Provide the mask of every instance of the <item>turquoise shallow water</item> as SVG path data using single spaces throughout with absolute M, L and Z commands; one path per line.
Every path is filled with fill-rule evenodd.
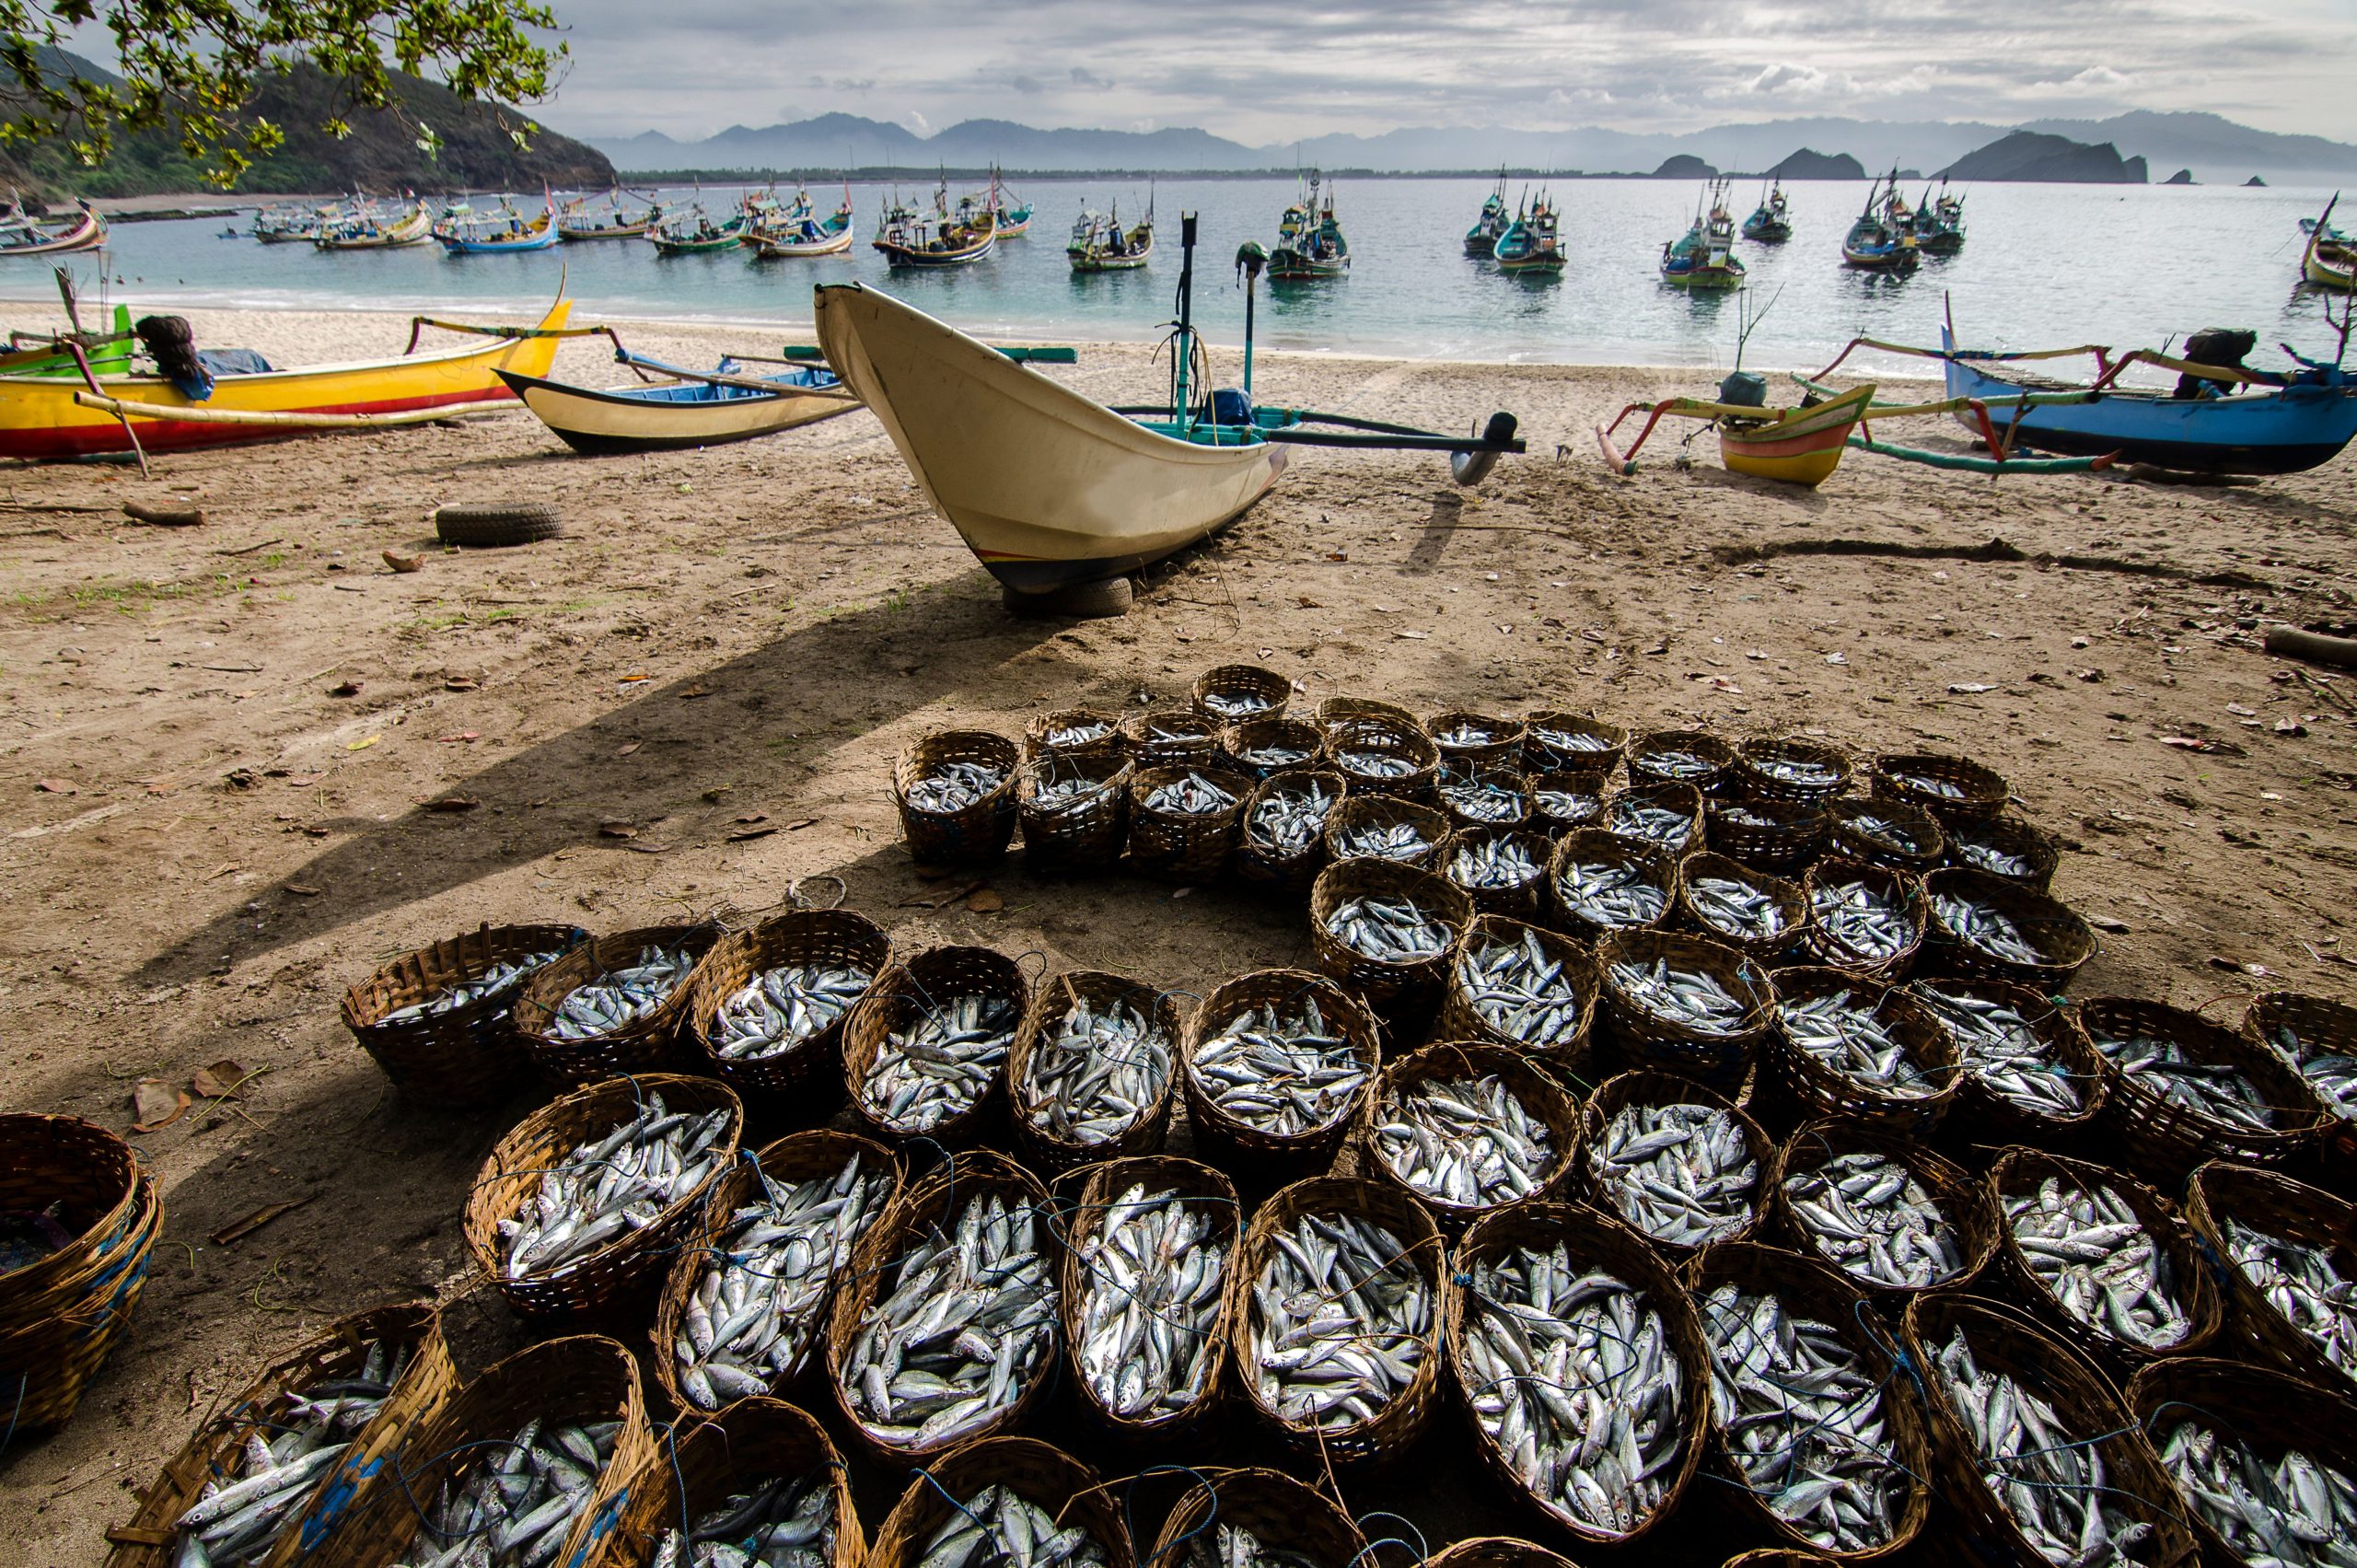
M 343 254 L 219 238 L 220 220 L 119 225 L 108 263 L 135 309 L 170 304 L 428 310 L 502 317 L 545 304 L 563 273 L 583 315 L 807 324 L 811 283 L 862 278 L 976 332 L 1090 341 L 1150 339 L 1172 313 L 1180 211 L 1201 212 L 1195 317 L 1214 343 L 1239 343 L 1243 318 L 1231 260 L 1244 239 L 1270 244 L 1292 180 L 1162 181 L 1153 192 L 1160 241 L 1150 271 L 1074 278 L 1062 249 L 1082 202 L 1142 213 L 1148 194 L 1143 182 L 1022 180 L 1016 186 L 1039 210 L 1031 231 L 970 270 L 891 276 L 867 243 L 885 189 L 853 186 L 860 242 L 848 257 L 758 263 L 747 253 L 660 259 L 644 242 L 600 242 L 518 256 L 446 257 L 437 247 Z M 2330 350 L 2320 296 L 2298 285 L 2298 218 L 2319 211 L 2328 192 L 2227 188 L 1981 186 L 1967 192 L 1967 247 L 1900 280 L 1844 270 L 1837 248 L 1864 188 L 1845 183 L 1791 187 L 1796 238 L 1782 247 L 1743 245 L 1758 305 L 1772 299 L 1746 358 L 1761 368 L 1814 368 L 1855 334 L 1933 343 L 1945 297 L 1967 342 L 1977 346 L 2149 345 L 2206 325 L 2252 327 L 2264 345 L 2253 364 L 2280 366 L 2279 339 L 2309 353 Z M 1661 284 L 1654 268 L 1662 243 L 1684 231 L 1701 191 L 1689 182 L 1571 180 L 1555 186 L 1571 266 L 1554 280 L 1509 277 L 1463 254 L 1461 238 L 1490 187 L 1472 180 L 1365 180 L 1341 182 L 1338 208 L 1354 253 L 1352 275 L 1329 284 L 1262 286 L 1259 341 L 1279 348 L 1466 360 L 1721 366 L 1734 357 L 1737 308 L 1730 295 L 1690 296 Z M 0 261 L 0 297 L 45 296 L 45 266 Z M 1758 199 L 1754 184 L 1736 190 L 1738 217 Z M 737 192 L 712 188 L 709 204 L 725 210 Z M 812 188 L 823 206 L 840 187 Z

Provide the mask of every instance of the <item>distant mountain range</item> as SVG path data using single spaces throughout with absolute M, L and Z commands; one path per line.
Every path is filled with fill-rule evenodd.
M 1652 170 L 1675 155 L 1691 156 L 1721 169 L 1764 171 L 1803 146 L 1830 157 L 1854 157 L 1864 168 L 1945 168 L 2017 130 L 2115 145 L 2119 154 L 2165 168 L 2189 168 L 2204 182 L 2237 182 L 2256 173 L 2274 183 L 2305 184 L 2357 177 L 2357 147 L 2317 137 L 2261 132 L 2211 114 L 2137 111 L 2101 121 L 2046 120 L 2016 127 L 1969 122 L 1937 122 L 1816 118 L 1722 125 L 1678 135 L 1632 134 L 1593 128 L 1542 133 L 1517 129 L 1403 129 L 1371 136 L 1332 135 L 1255 147 L 1189 127 L 1142 133 L 1085 129 L 1043 130 L 1000 120 L 970 120 L 923 137 L 898 124 L 842 113 L 761 128 L 735 126 L 703 140 L 681 141 L 654 131 L 625 138 L 584 138 L 624 171 L 977 168 L 994 162 L 1012 170 L 1189 170 L 1229 172 L 1314 166 L 1400 173 L 1510 167 L 1597 173 Z

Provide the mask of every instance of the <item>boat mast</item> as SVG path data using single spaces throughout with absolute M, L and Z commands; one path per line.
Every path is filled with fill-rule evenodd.
M 1173 410 L 1172 418 L 1180 439 L 1185 439 L 1188 431 L 1189 379 L 1192 341 L 1191 314 L 1192 260 L 1197 236 L 1197 214 L 1189 210 L 1181 214 L 1182 268 L 1178 286 L 1178 324 L 1174 343 Z
M 1238 250 L 1235 260 L 1238 276 L 1246 295 L 1246 315 L 1244 341 L 1243 392 L 1248 406 L 1251 399 L 1256 285 L 1268 261 L 1267 252 L 1257 241 L 1248 240 Z

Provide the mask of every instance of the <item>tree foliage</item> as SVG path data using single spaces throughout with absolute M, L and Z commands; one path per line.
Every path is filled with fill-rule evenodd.
M 541 40 L 557 23 L 552 7 L 536 0 L 0 0 L 0 152 L 60 146 L 84 167 L 100 164 L 120 130 L 168 129 L 209 181 L 225 189 L 285 137 L 284 128 L 250 110 L 259 82 L 308 60 L 341 85 L 342 98 L 321 129 L 342 136 L 353 110 L 405 111 L 392 71 L 439 78 L 463 97 L 529 103 L 547 97 L 567 47 Z M 73 29 L 93 23 L 110 32 L 121 64 L 119 80 L 95 80 L 59 59 Z M 414 125 L 422 146 L 431 153 L 436 142 L 431 126 Z M 521 146 L 528 132 L 520 124 L 509 133 Z

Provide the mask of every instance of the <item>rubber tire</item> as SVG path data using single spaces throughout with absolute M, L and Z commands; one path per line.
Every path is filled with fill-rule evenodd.
M 542 502 L 498 505 L 443 505 L 433 514 L 437 538 L 445 545 L 476 548 L 498 548 L 517 546 L 561 536 L 563 531 L 562 515 L 556 507 Z
M 1003 586 L 1002 595 L 1004 607 L 1013 613 L 1023 615 L 1086 619 L 1115 618 L 1127 614 L 1134 600 L 1130 578 L 1120 576 L 1094 583 L 1073 585 L 1040 593 L 1024 593 Z

